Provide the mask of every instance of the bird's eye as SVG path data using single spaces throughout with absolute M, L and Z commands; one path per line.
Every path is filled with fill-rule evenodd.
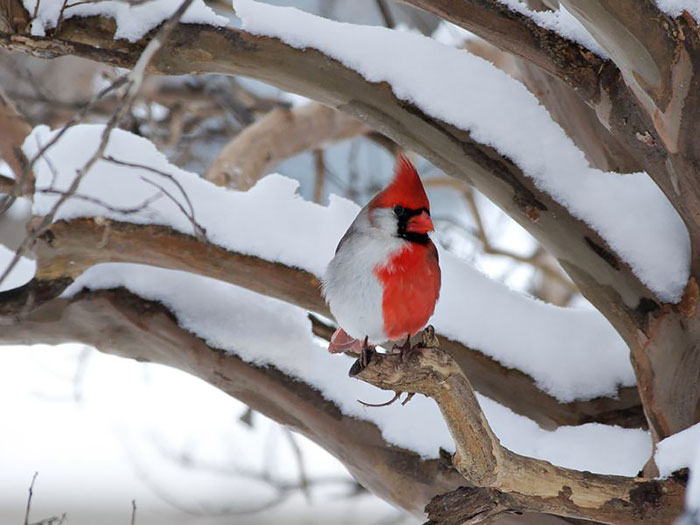
M 404 211 L 404 209 L 402 206 L 398 205 L 393 208 L 394 213 L 398 216 L 402 215 Z

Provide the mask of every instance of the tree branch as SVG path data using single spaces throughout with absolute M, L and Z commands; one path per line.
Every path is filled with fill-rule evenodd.
M 271 111 L 255 123 L 247 127 L 230 141 L 221 151 L 206 175 L 207 179 L 219 185 L 226 186 L 245 191 L 282 161 L 304 151 L 349 138 L 368 132 L 369 128 L 356 119 L 317 103 L 310 103 L 291 109 L 279 108 Z
M 28 161 L 22 150 L 22 144 L 31 131 L 31 127 L 18 111 L 0 85 L 0 159 L 4 160 L 10 167 L 15 176 L 16 181 L 19 181 L 18 188 L 14 189 L 12 193 L 25 194 L 31 194 L 33 190 L 33 176 L 27 172 Z M 3 181 L 0 181 L 0 192 L 10 194 L 3 176 Z
M 445 512 L 445 496 L 439 497 L 437 503 L 428 507 L 432 518 L 440 517 L 440 523 L 484 523 L 502 512 L 541 512 L 580 519 L 619 524 L 650 522 L 669 523 L 682 511 L 684 486 L 674 479 L 659 480 L 595 474 L 558 467 L 548 462 L 518 455 L 503 447 L 489 426 L 467 378 L 451 357 L 440 349 L 432 331 L 428 329 L 423 335 L 422 348 L 412 350 L 407 359 L 397 354 L 372 354 L 366 368 L 359 359 L 349 372 L 352 376 L 383 389 L 399 392 L 418 393 L 431 397 L 437 402 L 456 445 L 453 464 L 473 487 L 448 496 L 453 499 Z
M 440 17 L 468 30 L 501 49 L 524 59 L 565 82 L 572 88 L 587 102 L 597 101 L 599 88 L 599 75 L 604 67 L 615 67 L 589 50 L 551 30 L 539 26 L 530 18 L 512 10 L 505 4 L 489 0 L 399 0 Z

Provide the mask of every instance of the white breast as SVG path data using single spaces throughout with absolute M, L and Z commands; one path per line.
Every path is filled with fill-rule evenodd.
M 387 340 L 383 328 L 382 301 L 382 287 L 374 273 L 375 268 L 388 260 L 389 256 L 402 248 L 405 241 L 389 233 L 386 228 L 377 227 L 370 224 L 366 207 L 359 214 L 342 240 L 336 255 L 329 264 L 323 281 L 323 290 L 333 315 L 341 327 L 351 336 L 361 340 L 368 336 L 370 343 L 377 344 Z

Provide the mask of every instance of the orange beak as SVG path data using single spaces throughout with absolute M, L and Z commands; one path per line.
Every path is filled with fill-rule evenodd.
M 406 231 L 410 233 L 425 234 L 434 230 L 434 226 L 431 219 L 429 214 L 424 211 L 418 215 L 410 218 L 407 223 L 406 227 Z

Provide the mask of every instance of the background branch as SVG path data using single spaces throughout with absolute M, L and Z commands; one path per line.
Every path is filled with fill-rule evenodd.
M 274 109 L 234 137 L 221 151 L 207 173 L 206 178 L 219 185 L 231 187 L 240 190 L 247 190 L 282 161 L 302 152 L 335 142 L 344 140 L 368 132 L 370 128 L 354 118 L 317 103 L 313 102 L 290 109 L 282 108 Z

